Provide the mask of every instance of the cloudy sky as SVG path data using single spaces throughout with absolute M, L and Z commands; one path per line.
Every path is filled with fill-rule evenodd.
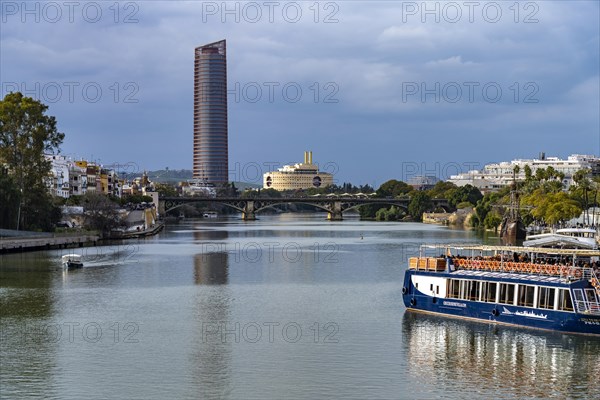
M 61 150 L 66 155 L 142 169 L 191 169 L 194 47 L 226 38 L 228 62 L 230 179 L 259 182 L 259 175 L 273 166 L 302 160 L 303 150 L 311 150 L 322 168 L 336 174 L 336 181 L 378 185 L 390 178 L 407 179 L 417 174 L 450 175 L 488 162 L 535 157 L 541 152 L 566 158 L 571 153 L 600 154 L 600 10 L 598 1 L 405 2 L 401 1 L 257 2 L 115 1 L 27 2 L 2 0 L 0 12 L 0 66 L 1 96 L 17 89 L 48 104 L 66 137 Z

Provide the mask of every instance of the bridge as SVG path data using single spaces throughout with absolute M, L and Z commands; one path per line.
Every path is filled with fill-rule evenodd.
M 163 197 L 159 199 L 159 213 L 164 215 L 169 211 L 190 203 L 219 203 L 230 207 L 242 213 L 242 219 L 246 221 L 251 221 L 256 220 L 256 213 L 268 208 L 283 204 L 296 203 L 307 204 L 320 209 L 328 213 L 328 219 L 332 221 L 339 221 L 343 220 L 343 213 L 350 210 L 358 208 L 359 206 L 372 204 L 379 205 L 397 206 L 407 211 L 411 199 L 369 198 L 345 197 L 288 197 L 276 198 L 256 197 L 252 198 L 230 197 L 217 197 L 213 198 L 197 197 Z M 448 212 L 452 208 L 446 199 L 431 199 L 434 208 L 441 208 Z

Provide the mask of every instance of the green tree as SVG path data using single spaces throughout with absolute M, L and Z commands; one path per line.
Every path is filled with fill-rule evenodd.
M 7 169 L 0 165 L 0 228 L 5 228 L 7 229 L 16 227 L 18 210 L 18 206 L 20 202 L 20 192 L 12 176 L 8 173 Z
M 401 208 L 392 205 L 389 209 L 383 208 L 376 212 L 376 221 L 397 221 L 401 220 L 404 215 L 405 214 Z
M 410 215 L 414 220 L 418 221 L 422 221 L 422 217 L 423 213 L 432 208 L 433 205 L 430 196 L 425 192 L 417 191 L 412 197 L 408 207 L 408 211 Z
M 594 186 L 593 182 L 589 177 L 591 171 L 588 169 L 583 169 L 576 172 L 573 176 L 573 181 L 576 183 L 570 187 L 574 199 L 578 200 L 584 211 L 584 223 L 589 224 L 591 223 L 589 216 L 588 209 L 595 201 L 590 199 L 590 195 L 594 196 Z
M 508 199 L 510 188 L 506 187 L 500 191 L 492 193 L 488 193 L 479 200 L 475 208 L 475 214 L 471 222 L 474 227 L 485 228 L 485 220 L 488 214 L 493 211 L 495 207 L 500 207 L 504 205 L 508 204 Z
M 483 196 L 479 190 L 479 189 L 469 184 L 456 188 L 446 192 L 449 203 L 455 208 L 457 204 L 464 202 L 469 202 L 474 206 Z
M 525 178 L 526 182 L 530 181 L 533 177 L 531 168 L 527 163 L 524 167 Z
M 433 198 L 446 198 L 450 197 L 448 193 L 453 191 L 458 188 L 454 183 L 445 181 L 440 181 L 435 184 L 433 188 L 428 191 L 429 195 Z
M 166 183 L 155 183 L 155 189 L 159 194 L 160 197 L 174 197 L 178 196 L 178 192 L 176 187 L 170 184 Z
M 564 221 L 577 217 L 581 214 L 582 209 L 578 201 L 570 198 L 566 192 L 551 193 L 543 193 L 541 188 L 525 198 L 524 202 L 532 207 L 531 214 L 536 220 L 545 222 L 549 224 L 555 224 L 559 222 Z
M 495 210 L 490 211 L 492 212 L 487 213 L 484 220 L 484 224 L 485 228 L 490 229 L 494 229 L 494 231 L 498 231 L 497 230 L 502 221 L 502 218 L 500 214 Z
M 413 191 L 413 187 L 409 185 L 404 182 L 393 179 L 382 184 L 376 192 L 379 197 L 396 197 L 401 195 L 405 195 Z
M 6 166 L 20 194 L 17 209 L 17 216 L 15 228 L 36 229 L 48 226 L 46 217 L 53 219 L 57 215 L 56 210 L 47 207 L 39 208 L 40 204 L 52 204 L 51 198 L 46 189 L 44 181 L 50 170 L 50 163 L 44 159 L 44 153 L 53 153 L 57 151 L 64 138 L 64 134 L 57 131 L 55 117 L 46 115 L 48 107 L 40 102 L 18 92 L 7 94 L 0 103 L 0 165 Z M 11 203 L 0 207 L 15 207 Z M 40 215 L 46 211 L 50 215 Z

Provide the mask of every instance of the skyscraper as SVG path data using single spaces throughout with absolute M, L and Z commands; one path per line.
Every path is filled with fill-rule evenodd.
M 228 134 L 226 42 L 223 40 L 195 48 L 194 89 L 194 130 L 193 153 L 193 178 L 217 185 L 228 182 Z

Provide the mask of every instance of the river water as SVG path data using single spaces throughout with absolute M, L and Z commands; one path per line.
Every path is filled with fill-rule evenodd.
M 323 215 L 280 214 L 245 223 L 236 218 L 190 221 L 170 225 L 156 237 L 110 246 L 76 249 L 87 258 L 84 269 L 64 272 L 58 260 L 67 250 L 0 255 L 0 397 L 8 399 L 42 398 L 47 399 L 286 399 L 345 398 L 353 399 L 472 398 L 600 398 L 600 339 L 506 327 L 406 312 L 400 294 L 408 257 L 417 254 L 419 243 L 483 241 L 472 232 L 422 224 L 365 222 L 350 218 L 341 222 L 326 222 Z

